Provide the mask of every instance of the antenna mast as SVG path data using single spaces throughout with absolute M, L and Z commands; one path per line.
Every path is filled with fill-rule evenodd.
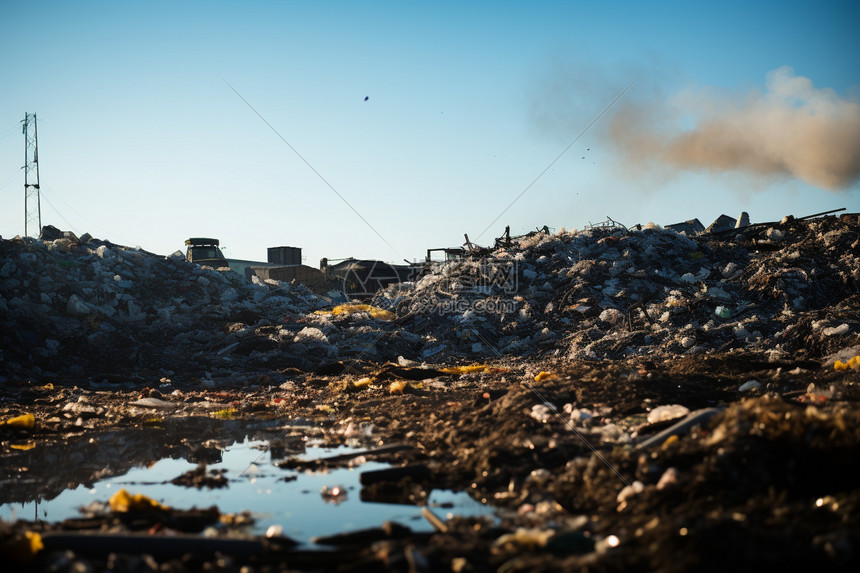
M 38 155 L 38 143 L 36 113 L 26 114 L 23 123 L 23 133 L 25 137 L 25 163 L 24 167 L 25 179 L 24 185 L 25 197 L 25 236 L 30 236 L 30 227 L 35 227 L 36 237 L 41 233 L 41 218 L 39 172 Z

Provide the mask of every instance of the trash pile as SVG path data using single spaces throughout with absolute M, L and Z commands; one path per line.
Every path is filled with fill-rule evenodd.
M 269 317 L 277 317 L 278 324 L 326 305 L 301 285 L 258 281 L 248 283 L 228 269 L 217 270 L 91 238 L 84 242 L 68 232 L 64 237 L 45 241 L 22 237 L 0 241 L 0 334 L 3 369 L 0 375 L 21 378 L 78 378 L 88 376 L 121 376 L 128 381 L 153 369 L 160 376 L 190 368 L 199 370 L 227 365 L 237 353 L 249 354 L 259 344 L 250 325 L 269 326 L 275 323 Z M 234 351 L 228 357 L 225 347 Z
M 536 232 L 478 256 L 431 266 L 416 281 L 390 285 L 366 305 L 350 304 L 334 307 L 331 299 L 311 293 L 304 285 L 254 278 L 250 283 L 228 269 L 214 269 L 87 237 L 83 241 L 69 232 L 56 234 L 54 240 L 21 238 L 0 241 L 0 307 L 1 377 L 18 379 L 153 378 L 188 375 L 206 379 L 238 372 L 251 363 L 257 368 L 310 370 L 329 363 L 346 360 L 444 362 L 502 356 L 598 359 L 721 352 L 739 349 L 768 352 L 775 360 L 785 356 L 820 358 L 860 342 L 860 321 L 856 312 L 860 279 L 860 221 L 855 214 L 801 221 L 788 218 L 773 226 L 749 226 L 733 234 L 689 236 L 650 225 L 640 229 L 597 227 L 578 232 Z
M 227 444 L 260 439 L 279 469 L 298 472 L 336 468 L 372 455 L 391 468 L 363 472 L 358 495 L 334 480 L 318 491 L 331 507 L 356 501 L 425 504 L 432 489 L 467 491 L 477 502 L 494 505 L 494 519 L 422 510 L 432 534 L 391 522 L 329 536 L 320 552 L 292 544 L 279 524 L 264 536 L 239 536 L 227 514 L 114 491 L 77 520 L 0 522 L 0 555 L 49 569 L 126 569 L 179 570 L 291 564 L 296 570 L 634 570 L 721 569 L 739 563 L 849 570 L 860 546 L 857 518 L 858 374 L 860 370 L 860 215 L 849 215 L 759 224 L 690 236 L 652 225 L 628 229 L 614 223 L 571 232 L 541 231 L 497 242 L 493 248 L 463 248 L 460 259 L 429 266 L 413 281 L 388 286 L 366 301 L 316 295 L 301 284 L 254 278 L 69 233 L 0 241 L 0 352 L 2 489 L 10 500 L 30 502 L 170 456 L 199 464 L 168 482 L 174 487 L 203 487 L 239 491 L 216 467 Z M 296 458 L 310 438 L 371 448 L 317 460 Z
M 250 282 L 226 267 L 217 269 L 187 262 L 176 254 L 166 257 L 84 236 L 84 241 L 66 231 L 50 241 L 19 237 L 0 241 L 0 379 L 49 380 L 140 381 L 187 377 L 210 381 L 217 378 L 241 378 L 250 367 L 274 370 L 293 367 L 307 370 L 348 357 L 379 360 L 416 353 L 423 339 L 389 323 L 394 313 L 358 304 L 333 306 L 333 299 L 313 294 L 305 285 L 255 277 Z
M 468 356 L 476 353 L 530 355 L 539 354 L 586 359 L 611 359 L 654 354 L 691 354 L 741 349 L 767 352 L 776 358 L 801 355 L 817 358 L 859 341 L 860 325 L 856 311 L 860 290 L 860 227 L 857 214 L 803 221 L 788 218 L 773 226 L 749 226 L 732 235 L 705 235 L 693 238 L 651 225 L 641 229 L 593 228 L 580 232 L 536 233 L 477 259 L 444 263 L 416 282 L 390 286 L 374 304 L 399 310 L 401 325 L 435 342 L 448 355 Z

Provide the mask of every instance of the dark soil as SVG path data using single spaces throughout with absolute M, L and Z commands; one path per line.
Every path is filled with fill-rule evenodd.
M 6 478 L 26 464 L 26 452 L 11 445 L 63 443 L 77 449 L 113 430 L 168 425 L 172 419 L 198 420 L 200 433 L 218 424 L 248 427 L 292 419 L 318 425 L 328 441 L 337 444 L 343 424 L 373 423 L 376 445 L 400 444 L 373 457 L 407 469 L 398 474 L 367 485 L 361 496 L 419 503 L 435 488 L 463 490 L 500 508 L 498 522 L 469 518 L 442 519 L 435 534 L 415 533 L 399 524 L 333 537 L 331 552 L 295 548 L 285 539 L 223 539 L 220 546 L 196 536 L 184 546 L 150 546 L 141 537 L 164 535 L 164 530 L 200 532 L 212 514 L 124 516 L 57 523 L 22 521 L 2 525 L 3 554 L 23 566 L 49 570 L 182 571 L 186 570 L 433 571 L 671 571 L 779 568 L 854 571 L 860 549 L 860 415 L 857 370 L 835 371 L 810 360 L 780 363 L 737 351 L 705 357 L 599 362 L 506 360 L 491 371 L 422 379 L 407 368 L 362 363 L 352 373 L 314 374 L 291 370 L 260 372 L 248 377 L 257 382 L 212 390 L 191 386 L 150 390 L 19 386 L 6 389 L 1 419 L 30 411 L 37 418 L 34 429 L 3 429 L 2 468 Z M 711 418 L 649 447 L 639 445 L 674 422 L 646 422 L 649 409 L 675 403 L 693 410 L 720 408 Z M 199 442 L 201 434 L 184 425 L 184 456 L 202 463 L 198 470 L 177 478 L 184 485 L 219 488 L 224 477 L 205 470 L 206 460 L 218 455 Z M 590 427 L 574 425 L 563 405 L 596 413 Z M 39 532 L 46 547 L 30 558 L 25 532 Z M 545 421 L 531 415 L 533 405 L 553 404 Z M 752 379 L 761 387 L 741 394 L 738 387 Z M 404 381 L 403 393 L 392 393 L 391 382 Z M 613 423 L 624 436 L 599 431 Z M 352 382 L 371 376 L 373 383 L 357 388 Z M 155 449 L 142 455 L 154 460 L 165 454 Z M 75 396 L 79 409 L 61 410 Z M 288 435 L 277 446 L 290 450 Z M 534 381 L 540 370 L 554 375 Z M 348 461 L 335 459 L 322 464 L 341 465 Z

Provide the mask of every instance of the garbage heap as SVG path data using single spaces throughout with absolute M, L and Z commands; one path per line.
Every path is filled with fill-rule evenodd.
M 403 359 L 441 363 L 519 357 L 610 359 L 740 351 L 766 352 L 771 358 L 823 358 L 860 343 L 860 248 L 860 216 L 855 214 L 801 221 L 788 218 L 772 225 L 753 225 L 735 233 L 690 237 L 651 225 L 641 229 L 606 228 L 533 234 L 465 259 L 429 267 L 417 280 L 389 286 L 364 305 L 333 308 L 333 300 L 313 294 L 301 284 L 254 278 L 250 283 L 228 269 L 213 269 L 92 238 L 63 233 L 53 238 L 0 240 L 0 381 L 83 380 L 131 381 L 165 377 L 240 380 L 250 371 L 298 368 L 311 371 L 338 361 L 381 361 Z
M 402 326 L 426 338 L 425 356 L 440 351 L 453 356 L 547 354 L 580 359 L 617 359 L 634 356 L 665 356 L 738 350 L 766 352 L 773 358 L 821 358 L 858 342 L 860 260 L 858 214 L 801 221 L 788 217 L 778 223 L 751 226 L 736 232 L 690 237 L 649 224 L 642 229 L 596 228 L 579 232 L 535 233 L 475 259 L 442 263 L 416 282 L 392 286 L 379 295 L 376 305 L 398 309 Z
M 264 327 L 287 322 L 294 316 L 301 316 L 327 304 L 301 285 L 258 281 L 248 283 L 227 268 L 219 270 L 186 262 L 179 257 L 165 257 L 95 239 L 82 241 L 67 231 L 64 236 L 51 241 L 17 237 L 0 243 L 0 376 L 18 380 L 102 378 L 125 380 L 191 371 L 202 377 L 208 369 L 229 367 L 233 361 L 224 346 L 235 355 L 250 354 L 259 344 L 248 325 Z M 243 347 L 246 333 L 251 336 Z

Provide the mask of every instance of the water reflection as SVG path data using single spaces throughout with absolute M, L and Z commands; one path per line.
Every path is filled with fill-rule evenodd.
M 299 456 L 306 459 L 329 457 L 355 450 L 320 446 L 323 428 L 298 425 L 284 426 L 277 423 L 186 418 L 166 421 L 156 427 L 143 427 L 61 438 L 26 451 L 7 449 L 2 455 L 2 474 L 0 480 L 0 519 L 38 519 L 52 522 L 79 516 L 81 507 L 103 504 L 120 488 L 143 494 L 170 506 L 183 509 L 217 506 L 222 513 L 251 512 L 255 518 L 251 533 L 262 534 L 273 525 L 298 541 L 306 541 L 315 536 L 379 525 L 388 520 L 397 521 L 416 530 L 430 530 L 430 526 L 421 516 L 419 504 L 444 505 L 447 511 L 463 515 L 492 515 L 492 510 L 463 494 L 441 491 L 418 491 L 387 497 L 376 491 L 364 491 L 359 484 L 359 473 L 387 468 L 387 464 L 356 458 L 355 466 L 309 473 L 275 467 L 278 461 Z M 227 488 L 188 488 L 170 482 L 187 472 L 198 471 L 206 463 L 206 474 L 221 475 L 227 480 Z

